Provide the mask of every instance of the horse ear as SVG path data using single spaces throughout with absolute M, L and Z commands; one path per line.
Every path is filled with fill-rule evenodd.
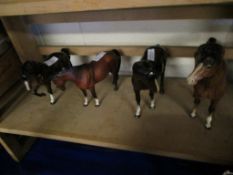
M 67 48 L 62 48 L 61 51 L 62 52 L 68 55 L 69 57 L 70 55 L 70 50 Z
M 212 37 L 210 37 L 207 42 L 208 43 L 213 43 L 213 44 L 217 42 L 216 38 Z

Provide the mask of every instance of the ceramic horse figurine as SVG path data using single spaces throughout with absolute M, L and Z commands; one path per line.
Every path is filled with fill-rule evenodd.
M 48 56 L 47 57 L 44 62 L 28 61 L 27 61 L 23 64 L 21 68 L 22 72 L 22 78 L 24 81 L 25 86 L 28 91 L 30 91 L 32 85 L 30 84 L 34 81 L 36 85 L 33 91 L 36 96 L 44 96 L 47 94 L 43 93 L 38 93 L 38 90 L 41 85 L 45 85 L 49 94 L 50 98 L 50 103 L 53 104 L 55 103 L 55 100 L 51 86 L 51 81 L 56 74 L 65 69 L 68 69 L 72 67 L 72 65 L 70 61 L 70 53 L 68 49 L 63 48 L 62 50 L 61 48 L 61 52 L 57 52 L 53 53 Z
M 138 118 L 141 116 L 140 97 L 140 91 L 143 90 L 149 90 L 149 94 L 151 99 L 150 108 L 155 108 L 155 105 L 154 94 L 156 91 L 159 92 L 159 85 L 156 79 L 158 76 L 158 74 L 157 74 L 154 62 L 149 60 L 140 60 L 142 61 L 135 62 L 133 65 L 132 86 L 133 85 L 135 95 L 137 104 L 137 108 L 136 110 L 135 117 Z
M 188 84 L 193 85 L 194 89 L 193 98 L 194 96 L 194 107 L 190 115 L 192 117 L 197 117 L 197 111 L 196 109 L 200 102 L 201 98 L 206 98 L 210 100 L 210 105 L 208 109 L 209 114 L 206 119 L 205 128 L 211 128 L 215 109 L 219 101 L 224 94 L 226 86 L 226 65 L 223 59 L 224 55 L 224 47 L 217 43 L 215 38 L 209 38 L 206 43 L 199 46 L 194 56 L 195 58 L 195 65 L 194 69 L 187 79 Z
M 156 78 L 157 80 L 160 76 L 160 94 L 164 94 L 164 79 L 166 66 L 166 62 L 167 58 L 169 55 L 167 50 L 166 49 L 166 48 L 159 46 L 161 45 L 155 45 L 157 46 L 153 46 L 149 47 L 146 49 L 142 58 L 142 60 L 148 60 L 153 61 L 155 65 L 154 65 L 156 74 Z
M 114 90 L 117 90 L 118 88 L 117 82 L 119 77 L 118 73 L 119 73 L 120 66 L 121 62 L 121 57 L 120 52 L 114 49 L 114 50 L 103 52 L 102 52 L 96 57 L 99 57 L 97 61 L 93 61 L 89 63 L 78 66 L 75 66 L 68 70 L 63 71 L 58 74 L 53 80 L 54 84 L 59 88 L 63 90 L 65 90 L 65 85 L 66 81 L 73 81 L 76 85 L 76 86 L 80 88 L 84 95 L 84 101 L 83 106 L 87 106 L 89 102 L 88 101 L 87 94 L 86 90 L 88 89 L 92 92 L 91 93 L 95 100 L 95 106 L 100 106 L 100 103 L 98 98 L 97 97 L 95 89 L 95 84 L 99 82 L 107 77 L 110 72 L 113 76 L 113 80 Z

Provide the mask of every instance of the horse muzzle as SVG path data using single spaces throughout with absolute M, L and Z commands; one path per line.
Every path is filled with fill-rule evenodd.
M 201 64 L 198 64 L 196 68 L 195 67 L 193 71 L 187 78 L 187 83 L 190 85 L 196 85 L 199 80 L 201 79 L 203 70 L 203 63 L 199 63 Z
M 188 86 L 189 85 L 196 85 L 197 83 L 197 79 L 195 77 L 189 76 L 187 79 Z

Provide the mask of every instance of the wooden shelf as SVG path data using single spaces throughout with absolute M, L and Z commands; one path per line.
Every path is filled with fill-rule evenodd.
M 233 156 L 232 148 L 233 146 L 233 129 L 232 125 L 233 121 L 232 115 L 233 88 L 228 88 L 227 94 L 224 97 L 218 107 L 215 120 L 213 122 L 213 128 L 210 130 L 206 130 L 203 125 L 207 111 L 207 104 L 204 102 L 199 111 L 200 116 L 195 119 L 189 117 L 187 111 L 191 110 L 193 101 L 191 88 L 187 86 L 185 79 L 168 79 L 165 81 L 166 89 L 166 95 L 156 95 L 156 109 L 152 110 L 148 108 L 149 99 L 147 91 L 143 92 L 142 109 L 142 116 L 139 120 L 133 117 L 135 110 L 135 104 L 134 95 L 129 77 L 120 77 L 120 91 L 113 91 L 110 77 L 97 85 L 97 94 L 101 100 L 101 106 L 98 108 L 94 107 L 94 103 L 92 99 L 88 107 L 83 107 L 82 104 L 83 97 L 80 91 L 72 83 L 68 84 L 67 89 L 62 95 L 61 91 L 56 90 L 55 94 L 60 97 L 56 104 L 52 106 L 49 103 L 49 97 L 44 97 L 40 98 L 29 94 L 18 99 L 12 107 L 3 115 L 0 124 L 0 132 L 5 133 L 44 138 L 66 141 L 134 151 L 166 156 L 182 158 L 213 163 L 228 164 L 232 164 Z
M 23 0 L 3 0 L 0 4 L 0 16 L 28 15 L 39 14 L 57 13 L 72 12 L 86 11 L 105 10 L 121 9 L 140 8 L 156 7 L 167 6 L 173 6 L 196 5 L 202 5 L 211 4 L 215 5 L 224 4 L 228 4 L 233 2 L 232 0 L 194 0 L 196 1 L 185 0 L 143 0 L 145 1 L 137 0 L 111 1 L 107 0 L 84 0 L 86 1 L 80 0 Z
M 122 55 L 130 57 L 135 56 L 142 56 L 145 50 L 148 46 L 40 46 L 39 49 L 40 54 L 45 55 L 49 55 L 50 53 L 57 52 L 61 50 L 61 48 L 69 48 L 72 54 L 74 54 L 78 55 L 85 56 L 95 55 L 100 52 L 109 50 L 116 49 L 120 50 L 122 53 Z M 164 46 L 168 51 L 170 55 L 170 57 L 174 58 L 177 57 L 189 57 L 193 59 L 195 51 L 197 50 L 197 47 L 179 46 Z M 229 47 L 225 48 L 225 53 L 224 58 L 232 60 L 233 58 L 233 49 L 232 47 Z
M 34 139 L 30 139 L 24 144 L 20 144 L 17 140 L 18 136 L 10 135 L 12 134 L 52 139 L 129 150 L 201 161 L 225 164 L 233 164 L 233 142 L 232 138 L 233 132 L 233 120 L 230 115 L 233 111 L 232 106 L 233 88 L 229 88 L 219 107 L 212 131 L 207 131 L 203 126 L 207 108 L 200 110 L 200 119 L 190 119 L 187 113 L 192 106 L 191 90 L 182 79 L 170 79 L 166 81 L 167 94 L 163 96 L 159 96 L 157 110 L 149 110 L 147 106 L 143 103 L 143 117 L 138 120 L 133 117 L 135 103 L 130 78 L 122 78 L 119 92 L 113 92 L 109 79 L 98 84 L 97 89 L 98 95 L 103 100 L 101 108 L 95 108 L 92 103 L 86 108 L 82 107 L 82 95 L 74 85 L 70 85 L 66 92 L 62 95 L 57 104 L 52 107 L 49 103 L 49 98 L 40 98 L 30 95 L 22 96 L 0 117 L 0 142 L 13 158 L 18 161 L 32 143 Z M 47 54 L 59 49 L 59 47 L 38 47 L 35 39 L 30 29 L 30 24 L 94 21 L 140 20 L 167 19 L 233 19 L 233 0 L 127 0 L 121 1 L 95 0 L 0 0 L 0 16 L 6 30 L 22 62 L 29 59 L 42 60 L 42 55 Z M 70 47 L 73 52 L 82 55 L 87 55 L 112 48 L 103 46 L 93 47 L 75 47 Z M 169 47 L 172 56 L 193 56 L 196 47 Z M 129 47 L 118 47 L 128 56 L 141 55 L 146 47 Z M 225 58 L 233 59 L 233 48 L 227 48 Z M 146 95 L 143 101 L 149 101 Z M 56 95 L 61 95 L 57 90 Z

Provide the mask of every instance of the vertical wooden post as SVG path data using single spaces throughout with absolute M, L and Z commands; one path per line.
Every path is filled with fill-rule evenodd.
M 34 143 L 35 139 L 36 138 L 27 137 L 23 136 L 19 136 L 15 135 L 7 134 L 0 133 L 0 143 L 12 158 L 14 160 L 18 162 L 20 161 L 30 148 L 33 143 Z
M 28 26 L 25 22 L 23 17 L 21 16 L 18 16 L 14 17 L 2 17 L 1 19 L 6 30 L 10 39 L 20 58 L 21 62 L 23 62 L 27 60 L 34 60 L 38 61 L 42 60 L 42 57 L 40 53 L 39 52 L 36 41 Z

